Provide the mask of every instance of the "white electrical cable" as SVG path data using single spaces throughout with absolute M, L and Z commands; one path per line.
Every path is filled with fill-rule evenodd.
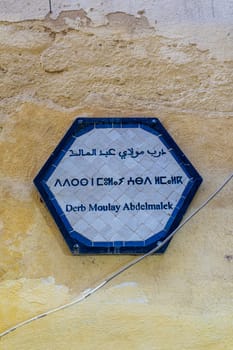
M 55 308 L 24 321 L 19 323 L 12 327 L 1 333 L 0 334 L 0 339 L 10 333 L 25 325 L 54 313 L 72 306 L 81 302 L 100 289 L 108 283 L 119 275 L 149 256 L 156 252 L 164 246 L 175 234 L 178 231 L 192 218 L 201 210 L 229 183 L 233 177 L 233 172 L 216 191 L 200 206 L 179 225 L 169 236 L 158 245 L 154 248 L 145 254 L 141 256 L 136 258 L 131 262 L 127 264 L 114 273 L 108 277 L 102 282 L 95 287 L 89 289 L 85 292 L 78 298 L 69 303 L 63 305 L 59 307 Z

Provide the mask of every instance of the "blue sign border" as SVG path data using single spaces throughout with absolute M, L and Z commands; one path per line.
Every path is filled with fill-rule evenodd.
M 178 146 L 157 118 L 150 118 L 133 117 L 129 118 L 77 118 L 73 123 L 69 129 L 35 178 L 34 183 L 47 207 L 53 217 L 72 253 L 75 254 L 142 254 L 147 252 L 156 246 L 158 242 L 163 241 L 179 224 L 202 181 L 201 177 L 197 171 Z M 179 201 L 176 206 L 164 229 L 160 232 L 153 235 L 148 239 L 144 241 L 127 241 L 105 242 L 92 242 L 80 233 L 73 230 L 64 213 L 46 183 L 48 179 L 52 174 L 57 166 L 77 137 L 89 132 L 95 128 L 140 128 L 159 137 L 161 141 L 169 150 L 173 157 L 188 177 L 189 181 L 182 194 Z M 157 252 L 162 253 L 167 249 L 169 242 Z

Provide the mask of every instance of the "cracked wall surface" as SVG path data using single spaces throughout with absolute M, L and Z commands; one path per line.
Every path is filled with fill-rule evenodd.
M 40 1 L 40 8 L 34 1 L 0 1 L 0 143 L 1 184 L 0 233 L 0 333 L 19 322 L 72 300 L 131 260 L 130 256 L 95 256 L 75 257 L 71 256 L 57 228 L 32 185 L 33 179 L 76 116 L 155 116 L 159 118 L 203 177 L 203 183 L 189 209 L 189 213 L 201 204 L 233 170 L 233 98 L 233 32 L 232 27 L 233 1 L 154 1 L 128 1 L 116 3 L 111 1 L 58 1 L 53 4 L 53 13 L 49 14 L 48 1 Z M 149 257 L 123 274 L 82 303 L 29 324 L 0 339 L 0 350 L 23 349 L 105 349 L 109 348 L 171 350 L 233 350 L 233 243 L 232 196 L 233 184 L 229 183 L 228 187 L 175 236 L 165 255 Z

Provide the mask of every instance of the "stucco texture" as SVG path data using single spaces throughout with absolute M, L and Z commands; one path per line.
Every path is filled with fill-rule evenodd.
M 232 30 L 228 24 L 194 23 L 174 24 L 163 29 L 151 25 L 143 11 L 136 16 L 121 12 L 112 12 L 105 16 L 106 22 L 97 25 L 81 10 L 61 12 L 57 17 L 14 22 L 0 21 L 0 139 L 1 184 L 0 221 L 0 332 L 42 312 L 71 301 L 131 260 L 133 256 L 72 256 L 63 240 L 59 231 L 32 184 L 33 179 L 76 116 L 153 116 L 158 117 L 203 177 L 203 182 L 188 211 L 188 215 L 203 202 L 233 171 L 233 101 L 232 97 L 233 85 Z M 216 198 L 176 234 L 165 255 L 149 257 L 116 278 L 83 302 L 33 322 L 12 332 L 0 339 L 0 350 L 72 349 L 90 349 L 217 350 L 233 350 L 233 240 L 232 197 L 233 183 L 231 182 Z

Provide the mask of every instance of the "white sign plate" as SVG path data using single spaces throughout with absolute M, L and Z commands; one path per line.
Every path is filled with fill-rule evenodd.
M 86 119 L 77 119 L 37 177 L 35 182 L 44 200 L 55 219 L 72 251 L 76 253 L 139 253 L 146 252 L 169 235 L 179 223 L 187 207 L 201 182 L 201 178 L 158 120 L 154 118 L 128 118 Z

